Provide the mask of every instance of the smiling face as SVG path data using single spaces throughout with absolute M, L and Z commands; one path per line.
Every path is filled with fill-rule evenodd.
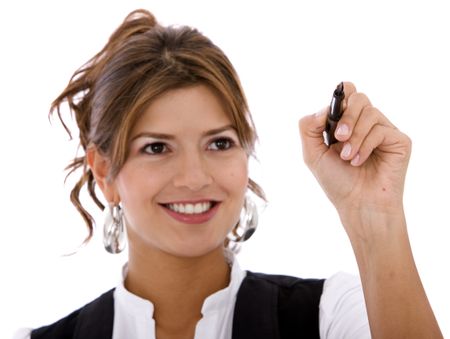
M 198 85 L 169 91 L 152 102 L 138 121 L 131 133 L 129 156 L 115 179 L 110 184 L 109 190 L 120 199 L 125 215 L 130 246 L 146 250 L 162 251 L 173 255 L 194 257 L 207 253 L 222 246 L 227 234 L 238 221 L 248 183 L 248 157 L 242 146 L 220 99 L 210 88 L 204 85 Z

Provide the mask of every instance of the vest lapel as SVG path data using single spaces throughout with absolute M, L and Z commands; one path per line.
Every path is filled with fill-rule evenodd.
M 97 299 L 87 305 L 81 310 L 74 334 L 74 339 L 111 339 L 113 332 L 114 310 L 114 298 L 113 296 L 114 288 L 102 295 Z
M 232 339 L 264 338 L 265 339 L 279 339 L 278 326 L 278 316 L 277 312 L 278 306 L 278 290 L 275 285 L 257 279 L 255 275 L 251 272 L 247 272 L 247 276 L 243 281 L 238 292 L 234 313 L 232 335 Z

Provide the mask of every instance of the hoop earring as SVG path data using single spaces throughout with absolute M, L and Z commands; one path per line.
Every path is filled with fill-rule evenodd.
M 238 244 L 246 241 L 253 235 L 256 230 L 258 223 L 258 211 L 256 206 L 252 199 L 249 195 L 246 195 L 243 207 L 241 211 L 240 218 L 239 222 L 233 229 L 228 236 L 228 240 L 237 244 L 231 248 L 238 247 Z
M 125 247 L 126 242 L 122 209 L 119 205 L 109 204 L 108 210 L 105 213 L 105 218 L 103 234 L 103 240 L 104 246 L 107 252 L 114 254 L 122 252 Z

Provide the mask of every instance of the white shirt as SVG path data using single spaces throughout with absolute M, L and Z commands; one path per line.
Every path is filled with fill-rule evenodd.
M 359 278 L 342 272 L 334 275 L 325 281 L 319 307 L 319 323 L 320 339 L 350 339 L 354 338 L 361 339 L 371 338 L 370 333 L 363 294 Z M 202 317 L 196 326 L 195 339 L 213 338 L 218 339 L 231 339 L 233 315 L 237 292 L 246 274 L 240 267 L 236 259 L 232 265 L 230 283 L 228 287 L 217 292 L 206 298 L 202 307 Z M 155 339 L 155 323 L 153 317 L 154 308 L 152 303 L 133 294 L 126 290 L 122 281 L 114 291 L 114 312 L 113 339 L 131 338 L 136 339 Z M 31 329 L 22 329 L 15 334 L 14 339 L 30 339 Z

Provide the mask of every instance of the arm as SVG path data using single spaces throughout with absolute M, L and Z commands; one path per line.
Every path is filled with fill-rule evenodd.
M 443 338 L 427 298 L 415 265 L 406 229 L 406 222 L 403 214 L 393 215 L 384 215 L 367 211 L 358 215 L 351 213 L 341 217 L 343 222 L 348 228 L 357 227 L 373 229 L 373 233 L 362 239 L 358 236 L 350 237 L 358 265 L 364 292 L 371 331 L 373 338 Z
M 404 182 L 411 149 L 411 140 L 398 130 L 380 111 L 373 107 L 365 95 L 357 92 L 352 83 L 345 83 L 344 113 L 338 125 L 336 137 L 340 142 L 328 148 L 324 143 L 322 134 L 326 119 L 326 110 L 318 114 L 303 118 L 300 122 L 300 131 L 302 140 L 304 160 L 337 210 L 352 245 L 360 271 L 371 331 L 373 338 L 443 338 L 420 280 L 414 261 L 409 242 L 403 208 L 403 194 Z M 345 125 L 344 133 L 339 134 L 339 127 Z

